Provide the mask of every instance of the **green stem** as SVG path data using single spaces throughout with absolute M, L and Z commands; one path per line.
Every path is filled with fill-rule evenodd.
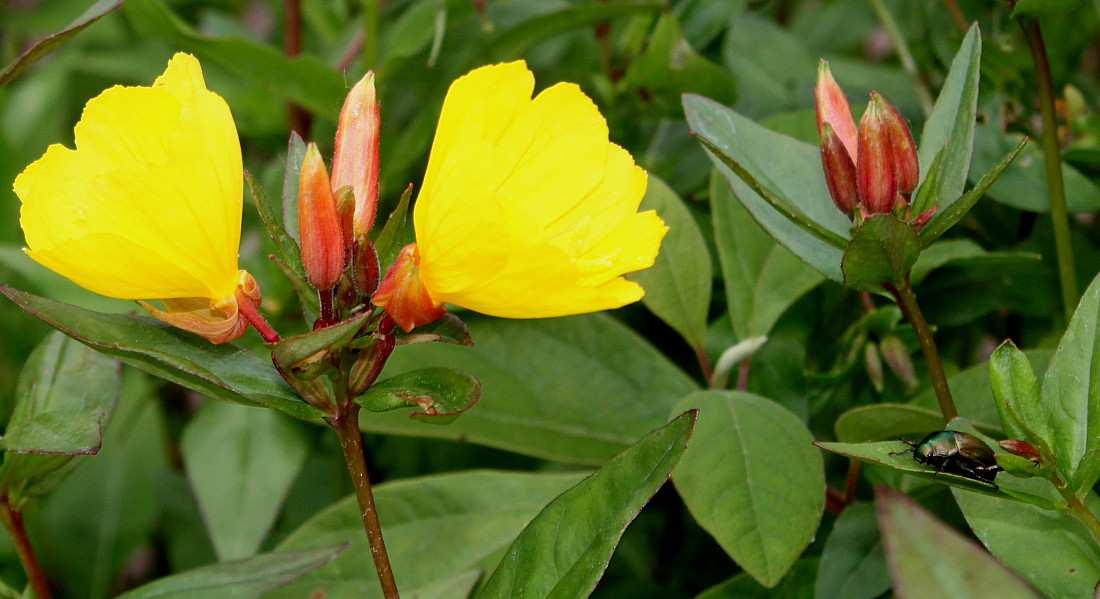
M 337 409 L 342 413 L 332 419 L 329 423 L 338 434 L 346 463 L 351 477 L 360 509 L 360 514 L 368 540 L 385 599 L 399 599 L 399 593 L 389 560 L 367 470 L 363 449 L 362 437 L 358 424 L 360 406 L 351 400 Z
M 949 422 L 956 417 L 957 413 L 940 357 L 931 332 L 921 311 L 915 294 L 909 280 L 909 276 L 907 272 L 904 279 L 896 284 L 884 283 L 884 287 L 894 295 L 898 305 L 914 329 L 928 368 L 934 390 L 945 422 Z
M 11 505 L 7 497 L 1 497 L 0 502 L 0 518 L 12 539 L 19 558 L 34 594 L 35 599 L 50 599 L 51 595 L 47 579 L 37 560 L 24 527 L 21 513 Z
M 1071 514 L 1081 522 L 1088 530 L 1097 544 L 1100 545 L 1100 522 L 1095 515 L 1084 503 L 1079 496 L 1071 493 L 1065 497 Z
M 916 63 L 896 22 L 881 0 L 870 0 L 871 6 L 891 39 L 905 70 L 912 80 L 925 116 L 931 115 L 934 104 L 932 95 L 920 74 Z
M 1019 21 L 1027 42 L 1036 71 L 1042 121 L 1042 142 L 1058 267 L 1065 318 L 1068 323 L 1076 307 L 1078 298 L 1076 275 L 1062 171 L 1060 150 L 1058 140 L 1053 83 L 1049 62 L 1038 19 L 1027 17 Z

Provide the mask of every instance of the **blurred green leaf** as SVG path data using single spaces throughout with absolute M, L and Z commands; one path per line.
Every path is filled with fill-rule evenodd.
M 665 8 L 663 3 L 650 0 L 609 0 L 605 2 L 593 3 L 591 2 L 568 6 L 548 13 L 538 15 L 509 28 L 503 30 L 491 37 L 487 43 L 487 62 L 512 60 L 524 56 L 533 46 L 554 36 L 611 19 L 638 14 L 659 12 Z
M 698 595 L 694 599 L 814 599 L 814 581 L 819 565 L 819 559 L 815 558 L 804 558 L 795 563 L 786 576 L 774 587 L 770 589 L 763 586 L 745 572 L 739 574 L 720 584 L 710 588 Z
M 97 0 L 79 16 L 63 29 L 39 41 L 22 53 L 19 57 L 0 72 L 0 88 L 8 84 L 36 62 L 55 50 L 71 38 L 120 5 L 123 0 Z
M 51 333 L 32 353 L 25 364 L 18 383 L 13 411 L 0 440 L 0 447 L 5 451 L 0 469 L 0 487 L 18 504 L 33 494 L 36 481 L 28 480 L 58 469 L 69 463 L 74 455 L 97 453 L 101 447 L 103 431 L 117 402 L 121 383 L 118 363 L 57 333 Z
M 1018 158 L 988 189 L 987 194 L 1000 203 L 1024 211 L 1046 213 L 1050 211 L 1049 194 L 1046 181 L 1045 164 L 1040 143 L 1024 145 Z M 1009 134 L 1002 131 L 995 119 L 990 118 L 976 130 L 972 173 L 977 173 L 982 166 L 995 164 L 1024 140 L 1023 134 Z M 1068 210 L 1073 213 L 1100 211 L 1100 189 L 1087 177 L 1068 163 L 1062 163 L 1062 173 Z
M 1050 428 L 1051 433 L 1050 444 L 1057 463 L 1057 468 L 1072 493 L 1091 488 L 1100 476 L 1100 336 L 1096 332 L 1097 314 L 1100 309 L 1100 274 L 1085 292 L 1051 361 L 1042 385 L 1043 412 L 1049 424 L 1039 430 Z
M 271 407 L 303 419 L 320 418 L 320 411 L 299 398 L 278 374 L 269 362 L 242 348 L 227 343 L 216 345 L 192 333 L 188 333 L 151 318 L 128 315 L 114 315 L 92 312 L 0 285 L 0 292 L 25 309 L 71 337 L 99 351 L 154 375 L 192 389 L 205 395 L 228 402 Z
M 1021 0 L 1013 6 L 1013 16 L 1019 18 L 1019 17 L 1032 16 L 1053 15 L 1066 12 L 1081 4 L 1083 0 Z
M 973 148 L 976 106 L 978 94 L 979 66 L 981 51 L 981 34 L 975 23 L 970 29 L 956 55 L 932 112 L 924 126 L 920 140 L 919 159 L 921 166 L 921 181 L 925 179 L 937 153 L 946 146 L 946 150 L 936 192 L 930 200 L 939 205 L 939 215 L 954 209 L 953 205 L 962 194 L 970 167 L 970 160 Z M 931 207 L 931 205 L 913 205 L 915 215 Z
M 329 546 L 295 552 L 269 553 L 230 563 L 220 563 L 160 579 L 118 596 L 118 599 L 250 599 L 258 597 L 266 591 L 280 586 L 314 570 L 330 561 L 343 550 L 345 546 Z
M 869 291 L 881 291 L 884 283 L 901 284 L 919 256 L 921 244 L 917 234 L 910 225 L 889 214 L 875 214 L 863 222 L 854 234 L 843 256 L 842 266 L 845 284 L 854 288 Z
M 937 519 L 911 499 L 884 486 L 876 489 L 876 506 L 882 531 L 883 543 L 894 582 L 894 592 L 900 596 L 947 597 L 959 599 L 995 597 L 1008 599 L 1039 598 L 1038 594 L 978 545 Z
M 693 440 L 673 475 L 675 486 L 697 522 L 714 537 L 732 559 L 761 584 L 770 588 L 781 580 L 813 538 L 824 508 L 824 473 L 820 454 L 812 446 L 813 437 L 799 419 L 783 407 L 768 399 L 742 392 L 705 391 L 685 397 L 673 410 L 674 414 L 692 407 L 699 410 L 699 419 Z M 784 497 L 782 502 L 773 501 L 777 497 Z
M 299 425 L 270 410 L 261 410 L 207 400 L 194 419 L 189 421 L 183 433 L 180 448 L 185 468 L 205 522 L 207 531 L 220 561 L 242 559 L 256 554 L 279 513 L 283 499 L 305 461 L 310 448 L 310 441 Z
M 500 553 L 545 505 L 582 478 L 582 473 L 541 474 L 474 470 L 391 482 L 376 486 L 374 493 L 398 587 L 406 595 L 432 597 L 455 597 L 440 593 L 431 595 L 426 589 L 448 585 L 456 579 L 469 581 L 471 569 L 491 567 L 500 560 Z M 279 545 L 279 551 L 299 550 L 328 544 L 351 542 L 349 548 L 334 561 L 298 581 L 265 595 L 265 599 L 300 599 L 317 590 L 324 592 L 326 599 L 358 599 L 382 596 L 370 553 L 355 497 L 350 496 L 314 516 Z
M 939 411 L 907 404 L 880 403 L 855 407 L 842 414 L 834 423 L 837 439 L 843 442 L 858 442 L 891 439 L 908 436 L 922 436 L 928 432 L 943 427 L 943 417 Z
M 332 67 L 315 56 L 303 55 L 292 58 L 285 57 L 279 50 L 239 38 L 218 39 L 205 37 L 174 13 L 160 0 L 126 0 L 124 11 L 135 28 L 144 35 L 164 40 L 204 61 L 217 64 L 247 81 L 259 86 L 275 97 L 284 98 L 336 122 L 347 89 L 342 76 Z
M 409 416 L 421 421 L 434 424 L 450 424 L 457 417 L 477 403 L 482 391 L 480 381 L 472 374 L 456 369 L 436 367 L 407 372 L 376 384 L 354 400 L 369 411 L 380 412 L 410 407 L 419 408 Z
M 917 285 L 938 268 L 946 266 L 963 266 L 970 265 L 992 269 L 1004 265 L 1010 265 L 1024 262 L 1041 261 L 1042 255 L 1034 253 L 1005 251 L 987 252 L 979 245 L 970 239 L 941 239 L 922 250 L 911 272 L 911 283 Z
M 538 457 L 579 464 L 598 464 L 631 445 L 632 441 L 667 421 L 668 413 L 679 398 L 697 389 L 698 385 L 644 339 L 608 315 L 600 314 L 541 320 L 494 319 L 473 314 L 463 314 L 476 343 L 473 347 L 431 343 L 405 346 L 394 352 L 383 375 L 431 367 L 448 367 L 478 374 L 485 392 L 476 407 L 445 428 L 417 422 L 398 412 L 375 414 L 360 421 L 365 431 L 454 439 L 483 444 Z
M 672 189 L 657 177 L 650 175 L 647 192 L 642 201 L 640 210 L 655 210 L 669 228 L 653 266 L 628 276 L 632 280 L 642 285 L 646 292 L 643 302 L 650 310 L 680 334 L 692 348 L 702 348 L 705 340 L 708 311 L 710 306 L 712 283 L 711 260 L 705 241 L 690 211 Z
M 697 412 L 689 411 L 672 420 L 668 425 L 645 436 L 633 446 L 610 460 L 595 473 L 550 503 L 523 531 L 506 551 L 503 560 L 476 595 L 480 599 L 502 599 L 586 597 L 591 593 L 602 576 L 625 529 L 668 478 L 684 451 L 696 422 Z
M 725 179 L 714 170 L 711 177 L 710 196 L 715 242 L 722 269 L 724 288 L 734 332 L 739 339 L 769 334 L 781 315 L 801 297 L 824 280 L 823 276 L 778 243 L 755 222 L 742 203 L 734 197 Z
M 818 148 L 772 132 L 727 108 L 705 98 L 689 94 L 684 96 L 684 108 L 689 124 L 701 140 L 705 138 L 763 187 L 774 193 L 778 199 L 821 227 L 822 236 L 815 235 L 788 219 L 755 191 L 718 156 L 711 153 L 711 159 L 730 185 L 736 197 L 764 229 L 797 256 L 832 280 L 842 281 L 840 268 L 843 242 L 848 238 L 849 221 L 832 203 L 821 172 Z M 837 241 L 833 243 L 823 240 L 826 235 L 834 236 Z
M 842 597 L 846 599 L 873 599 L 880 596 L 890 589 L 891 583 L 881 542 L 874 507 L 868 504 L 856 504 L 847 506 L 837 519 L 825 542 L 814 590 L 814 597 Z

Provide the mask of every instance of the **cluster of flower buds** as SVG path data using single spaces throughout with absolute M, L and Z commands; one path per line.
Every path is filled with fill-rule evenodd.
M 850 217 L 858 206 L 863 216 L 889 212 L 906 207 L 919 179 L 918 156 L 911 132 L 898 110 L 874 91 L 857 131 L 847 98 L 833 77 L 826 61 L 822 60 L 819 66 L 815 90 L 815 102 L 823 169 L 829 190 L 835 205 Z
M 341 111 L 336 137 L 331 180 L 322 157 L 315 144 L 309 144 L 301 166 L 299 185 L 299 232 L 304 268 L 309 283 L 321 292 L 321 315 L 313 328 L 329 326 L 340 319 L 334 312 L 333 301 L 335 295 L 344 295 L 345 288 L 336 289 L 343 279 L 347 292 L 356 296 L 349 304 L 354 305 L 370 299 L 379 285 L 379 265 L 376 251 L 368 236 L 374 222 L 377 204 L 379 163 L 378 152 L 380 118 L 373 73 L 369 73 L 350 90 Z

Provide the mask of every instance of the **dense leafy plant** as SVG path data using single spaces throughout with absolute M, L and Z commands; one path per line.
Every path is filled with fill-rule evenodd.
M 0 180 L 11 181 L 54 142 L 68 144 L 84 103 L 112 85 L 148 86 L 177 51 L 196 56 L 208 86 L 232 108 L 248 179 L 238 261 L 263 288 L 263 309 L 282 338 L 246 334 L 221 345 L 135 314 L 134 303 L 95 296 L 34 263 L 21 250 L 51 219 L 23 214 L 16 194 L 0 191 L 0 313 L 1 517 L 13 540 L 0 541 L 0 597 L 214 597 L 395 596 L 372 566 L 379 551 L 344 461 L 362 429 L 377 514 L 399 592 L 424 597 L 668 597 L 1091 596 L 1100 577 L 1100 391 L 1095 386 L 1100 288 L 1093 212 L 1099 208 L 1095 75 L 1087 67 L 1099 18 L 1094 7 L 1036 0 L 1007 3 L 747 2 L 740 0 L 462 0 L 189 2 L 100 0 L 94 3 L 23 2 L 1 8 L 0 87 Z M 606 313 L 522 321 L 423 305 L 403 331 L 367 301 L 375 290 L 324 295 L 366 245 L 377 255 L 379 279 L 410 241 L 425 244 L 407 186 L 434 189 L 427 157 L 449 84 L 474 68 L 525 58 L 541 90 L 558 81 L 576 81 L 607 119 L 610 136 L 649 173 L 641 211 L 654 210 L 669 228 L 653 267 L 626 276 L 646 290 L 642 303 Z M 348 89 L 370 69 L 381 110 L 377 228 L 356 231 L 357 250 L 318 250 L 299 221 L 299 201 L 349 201 L 323 177 Z M 467 250 L 451 269 L 478 263 L 496 240 L 461 220 L 446 240 Z M 458 142 L 450 154 L 479 183 L 497 174 Z M 471 123 L 496 97 L 470 95 L 460 111 Z M 848 104 L 875 90 L 858 136 Z M 498 316 L 523 316 L 454 295 L 447 302 Z M 908 167 L 896 158 L 906 124 L 916 145 Z M 571 167 L 546 184 L 568 184 Z

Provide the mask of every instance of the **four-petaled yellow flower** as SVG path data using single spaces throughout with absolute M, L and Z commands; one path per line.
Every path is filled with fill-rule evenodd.
M 609 141 L 607 124 L 595 105 L 575 84 L 559 83 L 532 97 L 534 78 L 523 60 L 478 68 L 452 83 L 445 100 L 422 188 L 414 208 L 416 250 L 403 252 L 402 256 L 417 263 L 394 265 L 375 298 L 406 331 L 439 315 L 429 306 L 450 303 L 489 315 L 513 318 L 553 317 L 616 308 L 641 299 L 645 290 L 621 275 L 651 266 L 667 228 L 654 211 L 636 212 L 646 189 L 646 174 L 625 150 Z M 417 286 L 427 293 L 423 319 L 393 306 L 401 274 L 418 277 Z
M 21 219 L 30 257 L 91 291 L 120 299 L 162 299 L 165 311 L 142 302 L 156 317 L 220 343 L 241 336 L 248 324 L 238 311 L 239 302 L 259 303 L 259 290 L 251 276 L 238 268 L 243 176 L 240 144 L 229 108 L 223 99 L 206 88 L 199 63 L 192 55 L 176 54 L 151 87 L 112 87 L 89 101 L 75 130 L 75 151 L 56 143 L 17 177 L 14 188 L 22 203 Z

